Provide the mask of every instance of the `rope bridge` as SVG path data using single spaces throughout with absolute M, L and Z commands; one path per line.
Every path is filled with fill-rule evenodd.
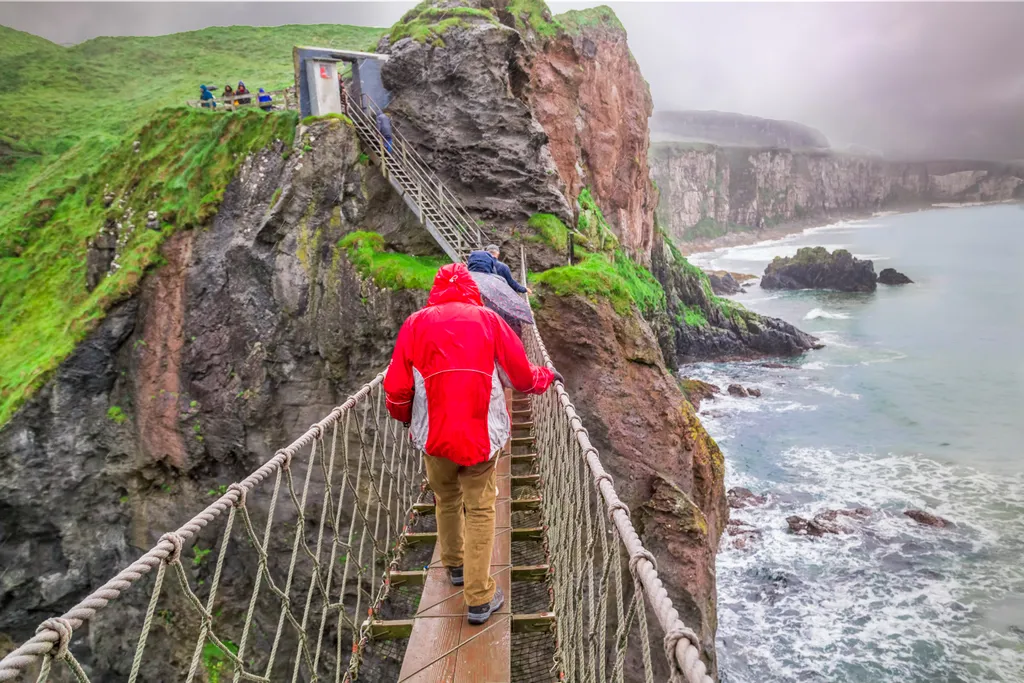
M 373 628 L 384 619 L 401 616 L 401 576 L 430 562 L 417 552 L 419 538 L 434 535 L 415 531 L 433 502 L 422 472 L 421 460 L 408 444 L 406 432 L 386 414 L 380 374 L 244 480 L 228 487 L 220 498 L 62 616 L 45 620 L 31 639 L 0 660 L 0 682 L 23 679 L 50 680 L 56 666 L 66 666 L 79 683 L 91 680 L 68 646 L 78 629 L 101 618 L 119 619 L 104 607 L 127 591 L 143 591 L 143 577 L 154 572 L 148 604 L 137 638 L 128 681 L 168 680 L 165 651 L 186 681 L 254 681 L 339 681 L 396 679 L 401 657 L 393 669 L 371 667 L 376 644 L 400 636 Z M 643 546 L 564 387 L 558 384 L 532 402 L 537 471 L 555 627 L 549 679 L 604 682 L 643 679 L 650 682 L 667 667 L 672 683 L 712 683 L 699 656 L 699 638 L 682 623 L 658 576 L 655 560 Z M 216 526 L 217 558 L 209 581 L 195 579 L 182 563 L 182 549 Z M 533 362 L 553 367 L 536 327 L 526 329 L 525 344 Z M 160 605 L 187 605 L 186 614 L 165 625 Z M 241 568 L 243 576 L 224 582 L 224 567 Z M 150 656 L 159 647 L 164 668 Z M 245 584 L 247 602 L 235 584 Z

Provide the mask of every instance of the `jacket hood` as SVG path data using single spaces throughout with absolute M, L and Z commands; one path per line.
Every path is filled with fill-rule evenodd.
M 483 306 L 480 292 L 467 267 L 463 263 L 447 264 L 440 268 L 436 274 L 432 288 L 429 295 L 427 305 L 431 306 L 453 302 L 460 302 Z

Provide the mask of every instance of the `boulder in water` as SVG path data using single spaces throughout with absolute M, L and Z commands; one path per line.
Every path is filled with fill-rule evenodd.
M 877 281 L 882 284 L 889 285 L 901 285 L 914 283 L 911 279 L 904 274 L 892 268 L 885 268 L 879 273 Z
M 740 509 L 762 505 L 767 501 L 767 496 L 763 495 L 757 495 L 748 489 L 741 487 L 735 487 L 728 490 L 727 495 L 728 507 L 735 509 Z M 732 519 L 729 523 L 732 524 Z
M 727 390 L 730 395 L 741 397 L 747 397 L 749 394 L 745 388 L 738 384 L 730 384 Z
M 838 249 L 830 254 L 824 247 L 805 247 L 800 249 L 795 256 L 786 258 L 776 257 L 766 268 L 760 284 L 764 289 L 828 289 L 849 292 L 873 292 L 877 287 L 877 282 L 872 261 L 856 259 L 846 249 Z
M 919 509 L 912 509 L 904 511 L 904 515 L 914 520 L 923 525 L 939 528 L 944 528 L 953 526 L 952 522 L 938 516 Z
M 816 537 L 824 536 L 826 534 L 838 534 L 841 530 L 838 526 L 824 519 L 817 517 L 809 519 L 794 515 L 786 518 L 787 523 L 791 531 L 799 535 L 804 535 Z

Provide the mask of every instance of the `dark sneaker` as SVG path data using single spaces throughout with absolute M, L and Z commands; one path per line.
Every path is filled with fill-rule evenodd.
M 492 614 L 498 611 L 504 603 L 504 596 L 500 587 L 497 587 L 491 601 L 487 604 L 476 606 L 470 606 L 468 609 L 468 619 L 470 624 L 475 625 L 480 625 L 486 622 Z
M 448 567 L 447 570 L 448 576 L 450 581 L 453 586 L 460 586 L 464 585 L 464 568 L 460 566 L 461 567 Z

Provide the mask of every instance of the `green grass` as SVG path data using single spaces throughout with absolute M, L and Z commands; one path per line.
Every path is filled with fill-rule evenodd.
M 229 182 L 247 155 L 279 139 L 291 145 L 297 117 L 293 112 L 268 114 L 256 109 L 231 114 L 196 109 L 174 109 L 163 112 L 119 142 L 108 137 L 87 138 L 64 155 L 69 164 L 52 165 L 31 181 L 21 184 L 22 194 L 5 204 L 0 215 L 0 383 L 0 426 L 49 376 L 55 368 L 102 319 L 109 307 L 133 293 L 147 268 L 160 262 L 159 246 L 173 231 L 205 226 L 215 214 Z M 116 269 L 91 292 L 86 288 L 86 254 L 91 240 L 114 224 L 122 223 Z M 145 227 L 147 211 L 157 211 L 159 227 L 155 230 Z M 107 208 L 104 195 L 113 195 L 113 202 Z
M 626 31 L 615 13 L 610 7 L 603 5 L 582 10 L 570 10 L 560 14 L 554 18 L 564 29 L 568 34 L 577 35 L 586 28 L 604 28 L 621 31 Z
M 560 251 L 566 251 L 568 242 L 568 229 L 558 217 L 552 214 L 540 213 L 532 215 L 528 221 L 527 226 L 533 230 L 533 234 L 528 239 L 541 242 L 549 245 Z
M 350 127 L 354 125 L 351 119 L 346 115 L 338 113 L 330 113 L 322 115 L 313 115 L 303 118 L 301 122 L 303 126 L 308 126 L 318 121 L 329 120 L 338 120 Z
M 665 293 L 660 284 L 648 270 L 634 262 L 619 249 L 612 254 L 587 254 L 582 261 L 571 266 L 564 266 L 547 270 L 533 276 L 533 281 L 547 286 L 558 296 L 580 295 L 592 300 L 607 299 L 619 315 L 626 315 L 634 303 L 643 313 L 651 313 L 665 308 Z
M 580 208 L 577 225 L 576 240 L 583 248 L 589 251 L 600 251 L 612 253 L 618 248 L 618 240 L 612 231 L 591 193 L 589 188 L 584 188 L 576 198 Z
M 87 136 L 101 132 L 121 136 L 166 106 L 183 105 L 187 99 L 198 99 L 199 84 L 221 87 L 243 80 L 254 94 L 260 86 L 272 91 L 294 84 L 292 49 L 297 44 L 362 50 L 375 43 L 387 29 L 324 24 L 268 27 L 231 26 L 155 37 L 100 37 L 68 48 L 4 27 L 0 27 L 0 116 L 4 135 L 39 153 L 62 153 Z
M 230 659 L 227 653 L 210 640 L 203 645 L 202 656 L 203 665 L 207 673 L 207 679 L 208 683 L 220 683 L 222 675 L 229 666 Z M 226 639 L 220 640 L 233 656 L 238 654 L 238 646 L 230 640 Z
M 688 306 L 684 305 L 682 316 L 684 324 L 689 326 L 704 327 L 708 326 L 708 322 L 703 312 L 700 308 L 693 306 Z
M 338 242 L 338 247 L 346 253 L 349 259 L 363 277 L 370 278 L 378 287 L 393 289 L 416 289 L 430 291 L 437 270 L 449 261 L 443 258 L 412 256 L 413 255 L 386 252 L 383 237 L 377 233 L 362 231 L 357 231 L 348 234 Z
M 517 27 L 521 30 L 531 29 L 539 36 L 543 38 L 553 38 L 561 33 L 563 28 L 560 22 L 552 16 L 549 8 L 543 0 L 509 0 L 506 9 L 514 17 Z
M 431 6 L 431 0 L 426 0 L 409 11 L 390 28 L 389 39 L 392 44 L 407 37 L 421 43 L 429 43 L 437 47 L 444 47 L 443 34 L 453 27 L 465 28 L 470 26 L 470 20 L 484 20 L 491 23 L 497 23 L 495 16 L 487 10 L 468 7 L 439 8 Z

